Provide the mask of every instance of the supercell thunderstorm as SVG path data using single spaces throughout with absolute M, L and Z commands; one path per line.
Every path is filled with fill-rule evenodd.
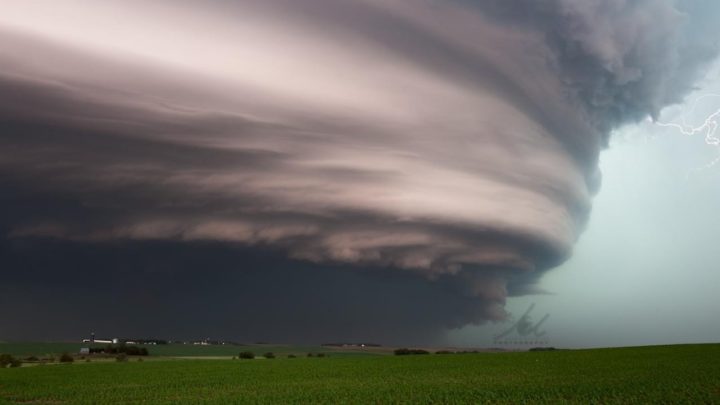
M 506 296 L 532 293 L 542 273 L 567 259 L 589 216 L 592 197 L 601 185 L 597 159 L 613 128 L 659 115 L 661 108 L 682 100 L 717 52 L 709 3 L 662 0 L 419 1 L 189 1 L 59 1 L 47 2 L 5 1 L 0 21 L 0 173 L 5 193 L 0 229 L 8 241 L 53 240 L 105 249 L 118 243 L 175 243 L 187 250 L 204 243 L 268 249 L 304 267 L 318 266 L 320 288 L 337 288 L 335 273 L 360 273 L 371 281 L 358 284 L 359 293 L 327 298 L 365 303 L 375 292 L 397 296 L 397 310 L 349 305 L 358 325 L 384 328 L 376 313 L 385 311 L 423 329 L 438 329 L 503 318 Z M 22 266 L 3 270 L 5 277 L 23 284 Z M 350 327 L 338 336 L 367 336 Z M 396 273 L 416 289 L 397 286 Z M 246 265 L 227 266 L 229 272 L 243 272 Z M 424 311 L 425 317 L 408 319 L 413 310 Z M 47 209 L 46 201 L 55 201 L 60 209 Z M 291 304 L 303 308 L 302 296 Z

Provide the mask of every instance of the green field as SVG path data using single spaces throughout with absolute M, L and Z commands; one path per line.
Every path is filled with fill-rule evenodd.
M 144 404 L 315 403 L 339 404 L 396 403 L 420 404 L 429 403 L 641 403 L 720 403 L 720 345 L 712 344 L 543 352 L 490 353 L 440 355 L 263 359 L 249 360 L 187 360 L 114 363 L 76 363 L 0 369 L 0 403 L 67 404 L 114 404 L 123 403 Z

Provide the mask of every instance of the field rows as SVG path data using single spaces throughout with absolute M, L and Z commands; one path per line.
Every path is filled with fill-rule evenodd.
M 521 403 L 525 402 L 566 403 L 720 403 L 720 345 L 688 345 L 635 348 L 524 353 L 491 353 L 448 355 L 306 358 L 265 360 L 181 360 L 166 362 L 99 363 L 39 366 L 0 370 L 0 403 L 140 404 L 311 403 Z

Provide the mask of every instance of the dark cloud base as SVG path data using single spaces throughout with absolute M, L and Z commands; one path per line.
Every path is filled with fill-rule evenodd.
M 280 252 L 261 248 L 240 248 L 220 243 L 179 243 L 163 241 L 122 241 L 98 244 L 39 238 L 20 238 L 0 242 L 0 255 L 3 259 L 0 293 L 0 340 L 46 339 L 79 339 L 91 331 L 108 336 L 152 336 L 175 339 L 218 338 L 250 342 L 258 341 L 308 343 L 345 340 L 403 344 L 442 343 L 442 330 L 450 324 L 462 325 L 482 311 L 484 303 L 475 297 L 458 295 L 452 279 L 429 281 L 404 272 L 317 265 L 285 259 Z

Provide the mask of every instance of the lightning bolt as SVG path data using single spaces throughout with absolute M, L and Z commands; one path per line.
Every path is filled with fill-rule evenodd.
M 686 118 L 694 112 L 701 100 L 713 97 L 720 98 L 720 94 L 706 94 L 697 98 L 692 104 L 690 109 L 681 116 L 681 123 L 669 122 L 671 123 L 655 122 L 656 126 L 674 128 L 683 135 L 688 136 L 692 136 L 700 133 L 704 133 L 704 138 L 705 144 L 718 148 L 718 156 L 703 167 L 695 170 L 704 170 L 716 165 L 720 162 L 720 139 L 717 134 L 720 118 L 720 108 L 713 113 L 706 117 L 703 123 L 695 126 L 688 124 Z

